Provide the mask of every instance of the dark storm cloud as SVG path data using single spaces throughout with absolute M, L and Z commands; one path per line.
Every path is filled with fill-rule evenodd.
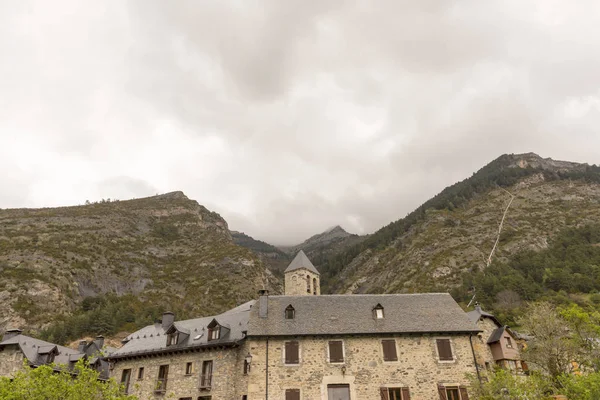
M 406 214 L 446 186 L 464 178 L 502 153 L 533 151 L 548 157 L 593 163 L 598 162 L 600 107 L 599 5 L 595 2 L 521 1 L 316 1 L 143 1 L 88 3 L 64 0 L 50 3 L 39 1 L 0 4 L 0 130 L 4 145 L 0 149 L 0 167 L 11 172 L 0 176 L 0 207 L 83 203 L 84 199 L 137 197 L 181 189 L 189 196 L 226 217 L 231 228 L 274 243 L 294 243 L 337 223 L 353 232 L 368 233 Z

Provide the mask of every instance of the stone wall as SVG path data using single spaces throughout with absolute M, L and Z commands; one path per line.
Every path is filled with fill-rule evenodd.
M 8 346 L 3 349 L 4 350 L 0 349 L 0 376 L 7 376 L 11 375 L 23 367 L 24 357 L 17 344 L 14 346 Z
M 477 337 L 473 339 L 473 344 L 477 355 L 478 363 L 482 370 L 492 371 L 495 365 L 495 361 L 489 345 L 487 343 L 488 340 L 497 326 L 490 318 L 483 318 L 477 323 L 477 327 L 484 332 L 479 333 Z
M 270 400 L 282 400 L 286 389 L 300 389 L 301 400 L 327 400 L 327 384 L 349 384 L 352 400 L 369 400 L 380 399 L 380 387 L 409 387 L 412 400 L 429 400 L 438 398 L 438 384 L 467 386 L 469 382 L 466 374 L 477 375 L 468 335 L 442 336 L 451 339 L 455 361 L 443 362 L 438 361 L 435 339 L 440 335 L 402 336 L 397 335 L 384 337 L 346 336 L 332 339 L 313 337 L 289 338 L 300 342 L 300 364 L 295 366 L 284 365 L 284 344 L 286 340 L 280 339 L 269 339 L 268 348 L 269 355 L 268 370 Z M 266 340 L 250 339 L 248 345 L 253 357 L 248 392 L 248 400 L 264 400 L 266 384 Z M 343 364 L 329 364 L 328 359 L 328 340 L 338 340 L 343 339 L 345 358 Z M 396 338 L 398 362 L 384 362 L 381 339 Z
M 248 349 L 244 346 L 232 348 L 218 349 L 133 359 L 127 360 L 118 360 L 114 362 L 114 367 L 110 375 L 120 383 L 123 369 L 131 369 L 131 378 L 128 393 L 136 395 L 141 399 L 170 399 L 191 398 L 195 400 L 200 396 L 212 396 L 212 400 L 218 400 L 241 399 L 246 392 L 247 384 L 247 378 L 243 373 L 243 364 Z M 211 390 L 199 389 L 203 361 L 213 360 L 213 370 Z M 165 393 L 155 393 L 155 389 L 160 365 L 169 365 L 167 386 Z M 189 361 L 193 363 L 193 371 L 191 375 L 186 375 L 186 365 Z M 144 367 L 144 376 L 142 380 L 137 380 L 139 367 Z
M 320 277 L 316 274 L 305 269 L 298 269 L 285 273 L 285 295 L 313 295 L 314 285 L 314 279 L 316 279 L 316 294 L 320 296 Z M 307 291 L 307 276 L 310 276 L 311 284 L 311 289 L 309 294 Z

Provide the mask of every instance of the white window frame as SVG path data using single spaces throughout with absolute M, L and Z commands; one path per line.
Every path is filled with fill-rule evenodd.
M 389 338 L 383 338 L 379 339 L 379 344 L 381 356 L 381 360 L 382 359 L 384 364 L 396 364 L 400 362 L 398 343 L 397 339 L 395 337 L 391 337 Z M 395 361 L 386 361 L 385 359 L 385 355 L 383 349 L 383 340 L 394 340 L 396 351 L 397 360 Z M 389 386 L 392 387 L 396 387 L 394 386 Z
M 437 363 L 442 364 L 449 364 L 456 363 L 457 361 L 456 353 L 454 343 L 452 339 L 452 337 L 446 336 L 438 336 L 433 338 L 433 345 L 435 350 L 436 358 Z M 439 349 L 438 351 L 437 340 L 440 339 L 448 339 L 449 341 L 453 359 L 451 360 L 440 360 Z
M 346 364 L 345 342 L 345 341 L 341 339 L 332 339 L 326 341 L 327 353 L 327 361 L 329 364 L 336 365 L 342 365 Z M 342 343 L 342 353 L 344 361 L 342 362 L 331 362 L 330 359 L 330 353 L 329 342 L 331 341 L 341 341 Z
M 282 362 L 284 366 L 291 367 L 299 367 L 302 363 L 302 348 L 301 341 L 297 339 L 295 340 L 287 340 L 283 342 L 282 351 L 281 350 L 282 358 Z M 298 363 L 296 364 L 290 364 L 286 363 L 286 343 L 291 342 L 292 342 L 294 341 L 298 342 Z M 289 388 L 292 389 L 294 388 Z

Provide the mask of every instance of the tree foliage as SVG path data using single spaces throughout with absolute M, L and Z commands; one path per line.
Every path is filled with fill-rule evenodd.
M 567 229 L 559 233 L 549 244 L 548 248 L 537 252 L 529 250 L 517 253 L 506 263 L 496 261 L 485 270 L 463 275 L 463 286 L 452 293 L 456 299 L 465 301 L 472 296 L 470 289 L 475 287 L 477 291 L 477 298 L 488 310 L 492 311 L 502 320 L 511 325 L 515 325 L 517 316 L 523 312 L 523 301 L 533 301 L 546 300 L 558 305 L 570 305 L 575 300 L 569 294 L 580 293 L 587 294 L 587 304 L 581 301 L 581 305 L 593 309 L 600 303 L 600 256 L 600 224 L 591 224 L 582 227 Z
M 67 371 L 63 369 L 55 369 L 51 366 L 45 365 L 33 369 L 26 365 L 23 369 L 14 374 L 13 379 L 5 377 L 0 377 L 0 400 L 134 400 L 138 398 L 124 394 L 119 384 L 113 380 L 103 381 L 98 380 L 100 374 L 87 366 L 84 360 L 79 360 L 72 371 Z

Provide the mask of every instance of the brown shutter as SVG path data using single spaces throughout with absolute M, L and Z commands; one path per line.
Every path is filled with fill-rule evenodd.
M 285 400 L 300 400 L 300 390 L 298 389 L 286 389 L 285 396 Z
M 521 367 L 523 371 L 528 371 L 528 366 L 526 362 L 525 361 L 521 361 Z
M 450 341 L 449 339 L 436 339 L 437 346 L 438 350 L 439 358 L 442 361 L 451 361 L 454 359 L 453 358 Z
M 329 341 L 329 348 L 330 362 L 344 362 L 343 349 L 343 342 L 341 341 Z
M 402 400 L 410 400 L 410 392 L 408 387 L 403 387 L 402 389 L 401 387 L 402 395 Z
M 389 393 L 388 388 L 384 387 L 382 387 L 380 388 L 381 400 L 389 400 Z
M 463 386 L 459 387 L 459 388 L 461 400 L 469 400 L 469 397 L 467 392 L 467 388 Z
M 398 361 L 396 349 L 396 344 L 394 339 L 390 339 L 392 340 L 382 340 L 382 345 L 384 357 L 384 361 Z
M 438 385 L 438 389 L 440 400 L 447 400 L 446 390 L 445 386 L 441 385 Z
M 288 364 L 298 364 L 299 362 L 299 343 L 296 341 L 285 342 L 285 363 Z

